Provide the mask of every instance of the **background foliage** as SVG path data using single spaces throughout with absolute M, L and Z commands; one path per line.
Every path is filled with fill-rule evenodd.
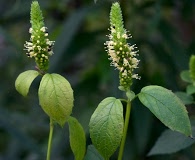
M 51 59 L 50 72 L 56 72 L 66 77 L 70 82 L 74 90 L 75 103 L 73 110 L 73 116 L 77 118 L 84 127 L 87 137 L 87 145 L 91 144 L 88 125 L 90 117 L 98 104 L 103 98 L 110 96 L 122 97 L 121 93 L 118 89 L 118 75 L 109 64 L 108 56 L 104 50 L 104 43 L 107 39 L 109 23 L 109 14 L 112 0 L 99 0 L 96 4 L 91 0 L 39 0 L 45 19 L 45 23 L 49 30 L 51 40 L 56 40 L 54 48 L 54 54 Z M 26 56 L 23 47 L 24 42 L 30 38 L 28 31 L 30 24 L 29 20 L 31 0 L 10 0 L 9 3 L 5 0 L 1 0 L 0 5 L 0 96 L 0 159 L 5 160 L 37 160 L 45 159 L 49 127 L 49 119 L 43 112 L 38 104 L 37 92 L 39 80 L 35 81 L 30 91 L 30 95 L 25 98 L 18 94 L 14 87 L 14 83 L 18 74 L 28 69 L 34 69 L 34 62 Z M 120 0 L 125 22 L 125 26 L 133 36 L 132 43 L 138 44 L 140 63 L 138 71 L 142 78 L 134 83 L 133 89 L 137 94 L 144 85 L 160 85 L 174 91 L 181 91 L 185 90 L 186 84 L 180 79 L 179 75 L 181 71 L 188 68 L 188 63 L 190 55 L 195 53 L 195 23 L 194 19 L 195 15 L 195 0 L 157 0 L 148 0 L 144 1 L 138 0 Z M 195 159 L 195 146 L 193 145 L 177 153 L 169 155 L 145 157 L 161 133 L 166 127 L 159 122 L 149 111 L 138 102 L 134 102 L 133 106 L 124 156 L 124 160 L 140 160 L 144 159 L 153 160 L 159 160 L 163 159 L 172 160 L 186 159 L 187 160 Z M 52 155 L 51 159 L 60 160 L 65 159 L 70 160 L 74 159 L 69 143 L 69 139 L 68 126 L 66 125 L 63 129 L 55 125 Z M 194 105 L 188 105 L 187 109 L 192 119 L 195 114 Z M 114 154 L 111 159 L 117 159 Z

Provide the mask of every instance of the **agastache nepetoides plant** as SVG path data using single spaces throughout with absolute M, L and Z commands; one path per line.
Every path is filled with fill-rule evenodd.
M 108 160 L 117 149 L 120 145 L 118 156 L 118 160 L 122 160 L 126 138 L 127 131 L 129 122 L 132 105 L 131 105 L 133 100 L 138 97 L 141 103 L 145 106 L 165 125 L 171 129 L 179 132 L 191 137 L 192 135 L 191 127 L 187 111 L 184 105 L 180 99 L 171 91 L 167 89 L 160 86 L 153 85 L 142 88 L 140 93 L 136 94 L 130 89 L 133 84 L 133 79 L 140 79 L 140 75 L 139 77 L 138 74 L 134 73 L 136 68 L 138 68 L 139 61 L 137 58 L 137 48 L 133 45 L 128 44 L 127 40 L 132 37 L 128 33 L 124 27 L 123 23 L 122 14 L 119 3 L 115 2 L 111 7 L 110 16 L 110 33 L 108 37 L 110 39 L 105 43 L 106 47 L 106 50 L 111 61 L 111 66 L 114 66 L 119 72 L 119 83 L 120 81 L 119 89 L 126 93 L 126 99 L 121 99 L 113 97 L 108 97 L 102 100 L 92 115 L 90 121 L 89 125 L 90 131 L 90 136 L 93 144 L 98 151 L 104 158 L 106 160 Z M 125 116 L 123 116 L 123 104 L 126 102 L 126 111 Z
M 35 65 L 35 70 L 29 70 L 22 73 L 18 76 L 15 82 L 15 86 L 17 91 L 24 96 L 27 96 L 31 84 L 37 76 L 42 76 L 41 81 L 39 87 L 38 93 L 39 103 L 45 113 L 49 116 L 50 120 L 50 130 L 48 144 L 47 155 L 46 159 L 50 160 L 51 149 L 53 132 L 54 128 L 54 124 L 58 123 L 62 128 L 67 121 L 69 126 L 70 138 L 70 145 L 73 152 L 76 160 L 82 160 L 85 154 L 86 142 L 85 134 L 83 129 L 77 119 L 71 116 L 73 105 L 74 99 L 73 95 L 73 91 L 69 82 L 62 76 L 58 74 L 54 73 L 47 73 L 49 66 L 49 59 L 53 52 L 54 41 L 50 41 L 48 37 L 47 27 L 45 27 L 44 21 L 40 7 L 37 1 L 33 1 L 31 7 L 31 26 L 28 32 L 31 34 L 29 42 L 26 41 L 24 45 L 27 56 L 35 59 L 36 67 Z
M 186 108 L 180 99 L 171 91 L 160 86 L 153 85 L 142 88 L 140 93 L 136 94 L 130 89 L 133 84 L 133 79 L 139 80 L 140 78 L 136 72 L 135 74 L 135 69 L 138 68 L 139 61 L 137 58 L 138 51 L 136 45 L 131 45 L 126 41 L 131 37 L 124 27 L 120 6 L 118 2 L 112 4 L 110 15 L 110 33 L 108 37 L 110 39 L 105 43 L 107 53 L 112 66 L 119 71 L 119 89 L 127 94 L 125 98 L 108 97 L 102 100 L 92 115 L 89 124 L 90 135 L 92 142 L 95 147 L 105 160 L 108 160 L 119 147 L 118 160 L 122 160 L 132 105 L 133 100 L 138 97 L 141 103 L 145 106 L 165 125 L 169 128 L 191 137 L 192 135 L 191 127 Z M 38 91 L 39 103 L 43 110 L 50 117 L 50 128 L 46 160 L 50 160 L 51 149 L 54 124 L 56 123 L 63 127 L 66 122 L 69 124 L 70 145 L 76 160 L 83 160 L 85 155 L 86 147 L 86 140 L 84 131 L 77 119 L 71 116 L 74 100 L 73 91 L 69 82 L 61 75 L 54 73 L 47 73 L 49 68 L 49 60 L 53 54 L 54 41 L 49 40 L 49 36 L 44 21 L 41 10 L 37 1 L 33 1 L 31 7 L 31 26 L 29 30 L 30 35 L 30 41 L 26 41 L 24 45 L 27 57 L 34 58 L 36 65 L 34 70 L 28 70 L 20 74 L 15 81 L 15 86 L 17 91 L 24 96 L 27 96 L 30 86 L 37 76 L 41 76 L 41 80 Z M 195 78 L 194 74 L 188 72 L 194 85 Z M 126 104 L 126 111 L 125 116 L 123 116 L 123 104 Z M 190 66 L 195 66 L 195 59 Z

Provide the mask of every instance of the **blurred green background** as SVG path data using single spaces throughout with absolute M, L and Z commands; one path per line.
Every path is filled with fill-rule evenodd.
M 55 40 L 54 53 L 50 61 L 50 73 L 54 72 L 62 75 L 67 78 L 72 85 L 74 92 L 75 101 L 72 115 L 78 119 L 84 128 L 87 136 L 87 145 L 91 144 L 88 125 L 90 117 L 100 101 L 106 97 L 113 96 L 120 98 L 124 96 L 118 89 L 118 73 L 110 64 L 107 54 L 104 49 L 104 43 L 107 39 L 109 23 L 109 14 L 111 5 L 113 1 L 109 0 L 100 0 L 95 4 L 93 0 L 39 0 L 40 5 L 45 19 L 45 23 L 48 28 L 50 39 Z M 1 0 L 0 5 L 0 160 L 41 160 L 45 159 L 46 154 L 49 126 L 49 120 L 39 105 L 37 94 L 40 79 L 38 79 L 32 84 L 29 95 L 25 98 L 18 94 L 14 87 L 15 80 L 19 73 L 29 69 L 34 69 L 34 64 L 33 60 L 27 57 L 23 48 L 24 42 L 29 40 L 30 36 L 28 32 L 30 25 L 29 21 L 31 0 Z M 134 82 L 132 89 L 138 94 L 142 87 L 153 84 L 162 86 L 175 91 L 185 91 L 186 83 L 182 82 L 179 75 L 182 70 L 188 69 L 189 56 L 195 52 L 195 0 L 122 0 L 120 1 L 123 12 L 125 23 L 125 27 L 129 30 L 133 37 L 128 43 L 137 44 L 139 51 L 139 59 L 141 60 L 137 72 L 142 78 Z M 124 156 L 124 160 L 191 160 L 195 159 L 195 145 L 177 153 L 169 155 L 146 157 L 147 154 L 161 133 L 166 127 L 159 121 L 143 106 L 138 101 L 134 101 L 133 106 Z M 63 129 L 59 126 L 55 126 L 51 160 L 74 160 L 73 154 L 69 146 L 69 136 L 67 124 Z M 195 116 L 195 111 L 194 106 L 186 106 L 191 117 Z M 117 153 L 111 157 L 114 160 L 117 158 Z

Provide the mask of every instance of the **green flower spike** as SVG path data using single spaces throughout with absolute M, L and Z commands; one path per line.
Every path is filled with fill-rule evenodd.
M 106 41 L 105 46 L 106 44 L 107 51 L 111 61 L 111 65 L 115 67 L 119 70 L 120 86 L 119 88 L 122 90 L 127 91 L 129 90 L 131 85 L 132 85 L 132 78 L 139 79 L 141 78 L 137 74 L 133 74 L 134 69 L 139 68 L 137 67 L 139 62 L 139 61 L 136 57 L 138 51 L 135 51 L 136 48 L 135 45 L 130 45 L 127 43 L 127 39 L 131 38 L 131 37 L 124 28 L 121 10 L 118 2 L 112 4 L 110 15 L 110 28 L 111 34 L 107 37 L 109 37 L 109 41 Z
M 195 55 L 192 55 L 190 58 L 189 66 L 190 76 L 192 80 L 194 85 L 195 85 Z
M 31 5 L 31 29 L 30 27 L 29 32 L 31 35 L 30 42 L 28 42 L 26 41 L 24 45 L 25 49 L 23 50 L 27 50 L 27 53 L 26 53 L 28 57 L 33 58 L 34 56 L 36 64 L 39 70 L 45 72 L 48 70 L 49 64 L 49 55 L 50 57 L 53 53 L 52 48 L 53 50 L 54 41 L 50 41 L 48 38 L 48 33 L 46 30 L 48 29 L 44 26 L 44 22 L 41 10 L 40 11 L 40 7 L 37 1 L 33 1 Z

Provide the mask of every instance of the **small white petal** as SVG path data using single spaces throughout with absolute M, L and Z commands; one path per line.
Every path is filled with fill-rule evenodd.
M 45 32 L 46 32 L 47 27 L 46 29 L 46 27 L 42 27 L 40 30 L 40 31 Z
M 127 76 L 127 71 L 125 69 L 122 74 L 123 76 Z
M 29 33 L 32 33 L 33 31 L 33 29 L 31 28 L 29 28 Z
M 129 64 L 129 63 L 125 57 L 123 60 L 123 64 L 124 66 L 128 66 Z

